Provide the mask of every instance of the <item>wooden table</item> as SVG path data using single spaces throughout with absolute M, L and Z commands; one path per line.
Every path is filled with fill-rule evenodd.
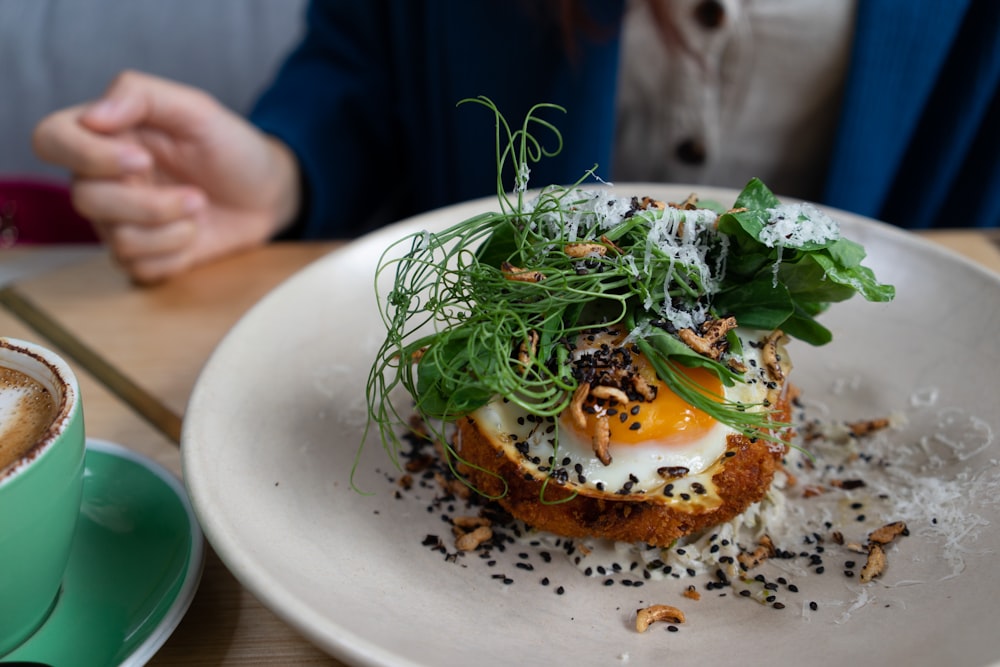
M 34 340 L 61 351 L 80 376 L 89 436 L 119 442 L 158 461 L 180 475 L 179 430 L 186 403 L 202 367 L 212 351 L 241 315 L 276 285 L 308 263 L 334 249 L 338 244 L 277 243 L 194 271 L 167 284 L 151 288 L 136 288 L 102 255 L 88 256 L 0 288 L 0 334 Z M 150 665 L 340 665 L 311 645 L 259 603 L 233 577 L 209 547 L 202 583 L 186 617 Z M 990 231 L 927 232 L 928 237 L 1000 273 L 1000 252 Z M 43 247 L 0 251 L 0 260 L 15 257 L 22 263 L 42 260 L 58 250 Z

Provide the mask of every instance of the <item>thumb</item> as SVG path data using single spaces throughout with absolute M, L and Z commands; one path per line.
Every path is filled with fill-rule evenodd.
M 138 72 L 126 71 L 116 77 L 102 97 L 83 110 L 78 120 L 91 131 L 107 134 L 113 134 L 144 126 L 156 128 L 177 136 L 191 133 L 211 111 L 215 103 L 206 93 L 194 88 L 158 77 Z

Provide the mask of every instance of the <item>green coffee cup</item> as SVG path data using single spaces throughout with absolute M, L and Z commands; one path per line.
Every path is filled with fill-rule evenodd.
M 0 337 L 0 658 L 14 649 L 42 625 L 57 600 L 61 582 L 69 557 L 81 502 L 85 446 L 84 420 L 78 383 L 68 364 L 52 352 L 32 343 Z

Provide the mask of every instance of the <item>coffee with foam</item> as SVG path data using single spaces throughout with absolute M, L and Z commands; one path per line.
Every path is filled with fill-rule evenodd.
M 55 398 L 40 382 L 20 371 L 10 368 L 0 366 L 0 471 L 15 463 L 28 453 L 31 449 L 44 435 L 56 417 L 58 407 Z

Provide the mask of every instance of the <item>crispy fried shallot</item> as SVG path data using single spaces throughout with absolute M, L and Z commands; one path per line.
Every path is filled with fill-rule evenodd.
M 742 552 L 736 557 L 744 570 L 751 570 L 765 560 L 773 556 L 777 553 L 773 542 L 769 536 L 765 534 L 759 539 L 757 548 L 752 552 Z
M 866 562 L 861 571 L 860 578 L 861 582 L 866 583 L 879 576 L 884 572 L 887 562 L 884 550 L 880 544 L 870 544 L 868 547 L 868 557 Z
M 600 400 L 612 400 L 624 405 L 629 402 L 629 398 L 625 392 L 619 388 L 608 386 L 598 386 L 591 389 L 590 396 Z
M 590 392 L 591 387 L 590 383 L 584 382 L 579 385 L 573 394 L 569 408 L 571 417 L 575 426 L 581 430 L 586 430 L 587 422 L 586 416 L 583 410 L 583 406 Z
M 659 604 L 636 610 L 636 630 L 641 633 L 646 631 L 654 622 L 664 622 L 680 624 L 685 622 L 685 615 L 681 610 L 672 606 Z
M 693 210 L 698 208 L 698 198 L 695 193 L 691 193 L 682 203 L 670 202 L 669 206 L 676 209 L 685 210 Z
M 600 238 L 601 243 L 603 244 L 616 255 L 621 256 L 625 254 L 624 250 L 615 243 L 605 235 L 602 235 Z
M 593 437 L 593 449 L 596 457 L 600 460 L 603 465 L 607 466 L 611 464 L 612 458 L 609 452 L 610 438 L 610 424 L 608 416 L 603 414 L 597 417 Z
M 862 437 L 886 428 L 890 426 L 890 420 L 887 418 L 876 418 L 875 419 L 865 420 L 846 424 L 852 436 L 858 437 Z
M 700 335 L 690 328 L 681 329 L 678 333 L 679 338 L 694 351 L 714 360 L 718 360 L 726 349 L 726 336 L 729 331 L 737 327 L 736 318 L 730 317 L 709 320 L 702 324 Z
M 519 282 L 533 282 L 535 283 L 543 281 L 545 278 L 544 274 L 539 271 L 528 269 L 520 268 L 506 261 L 501 264 L 501 271 L 506 279 Z
M 570 257 L 577 259 L 584 258 L 590 256 L 603 256 L 607 253 L 608 247 L 597 243 L 569 243 L 564 246 L 564 253 Z
M 869 536 L 869 542 L 884 545 L 891 543 L 897 536 L 909 534 L 905 521 L 897 521 L 885 525 L 872 532 Z
M 767 336 L 763 343 L 761 354 L 764 365 L 771 379 L 775 382 L 781 384 L 784 380 L 784 373 L 780 364 L 780 356 L 777 349 L 778 343 L 785 334 L 780 330 L 776 330 Z
M 521 370 L 522 374 L 526 373 L 531 363 L 531 361 L 537 354 L 537 350 L 539 339 L 539 334 L 535 329 L 529 332 L 528 340 L 523 342 L 519 345 L 517 357 Z

